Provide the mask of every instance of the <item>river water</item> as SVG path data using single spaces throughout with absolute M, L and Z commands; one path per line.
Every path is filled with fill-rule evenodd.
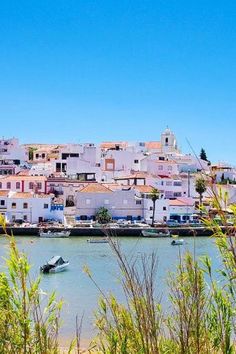
M 55 290 L 59 298 L 62 298 L 65 302 L 62 313 L 63 325 L 61 332 L 62 337 L 67 338 L 72 338 L 74 334 L 75 322 L 75 316 L 83 317 L 83 327 L 82 336 L 84 340 L 89 340 L 94 333 L 94 312 L 97 306 L 97 302 L 99 294 L 95 286 L 83 271 L 83 267 L 87 265 L 91 271 L 95 280 L 106 294 L 113 292 L 121 302 L 123 298 L 121 288 L 119 284 L 119 272 L 114 254 L 108 244 L 96 244 L 88 243 L 85 237 L 76 237 L 65 239 L 42 239 L 38 237 L 16 237 L 17 243 L 20 249 L 26 253 L 32 266 L 31 276 L 35 277 L 39 275 L 39 267 L 54 255 L 60 255 L 71 263 L 67 271 L 60 273 L 42 275 L 41 287 L 43 291 L 48 292 Z M 144 253 L 148 255 L 153 251 L 158 255 L 158 264 L 156 292 L 162 299 L 164 307 L 167 302 L 167 291 L 166 278 L 168 271 L 174 270 L 178 260 L 179 251 L 182 253 L 187 250 L 194 251 L 197 256 L 207 255 L 211 257 L 214 267 L 220 266 L 220 261 L 217 250 L 214 244 L 214 239 L 205 237 L 193 238 L 186 238 L 186 243 L 181 246 L 170 246 L 171 238 L 150 239 L 138 237 L 123 237 L 119 239 L 122 251 L 129 257 L 139 257 Z M 6 256 L 8 248 L 8 242 L 3 236 L 0 240 L 0 256 L 5 256 Z M 2 270 L 4 261 L 1 257 L 0 264 Z

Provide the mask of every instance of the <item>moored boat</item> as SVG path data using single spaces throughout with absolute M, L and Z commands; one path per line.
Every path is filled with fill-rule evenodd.
M 39 236 L 43 238 L 66 238 L 70 236 L 70 232 L 69 230 L 53 231 L 49 230 L 45 231 L 41 230 L 39 232 Z
M 171 245 L 183 245 L 184 244 L 184 240 L 182 239 L 174 239 L 171 241 Z
M 92 238 L 94 239 L 87 239 L 87 242 L 90 243 L 109 243 L 109 240 L 106 238 L 98 239 Z
M 143 230 L 141 231 L 141 235 L 144 237 L 154 237 L 152 238 L 159 237 L 169 237 L 170 235 L 170 234 L 169 230 L 165 230 L 163 231 L 151 229 L 149 230 Z
M 64 261 L 62 257 L 60 256 L 53 256 L 46 264 L 40 267 L 40 271 L 43 273 L 54 273 L 61 272 L 67 269 L 69 265 L 69 263 L 68 261 Z

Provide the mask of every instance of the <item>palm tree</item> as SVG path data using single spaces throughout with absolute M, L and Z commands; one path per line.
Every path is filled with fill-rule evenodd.
M 204 178 L 200 177 L 197 179 L 196 180 L 195 185 L 195 189 L 196 191 L 199 195 L 199 204 L 200 214 L 202 214 L 202 209 L 201 211 L 202 204 L 202 200 L 203 194 L 206 190 L 207 189 L 206 186 L 206 182 Z
M 159 199 L 159 194 L 160 194 L 158 189 L 154 188 L 152 188 L 150 195 L 150 199 L 152 200 L 153 204 L 153 208 L 152 223 L 151 225 L 154 226 L 155 216 L 155 210 L 156 204 L 156 200 Z
M 96 220 L 101 224 L 106 224 L 110 222 L 112 218 L 108 210 L 109 209 L 103 208 L 105 207 L 100 207 L 97 212 L 95 218 L 96 216 Z

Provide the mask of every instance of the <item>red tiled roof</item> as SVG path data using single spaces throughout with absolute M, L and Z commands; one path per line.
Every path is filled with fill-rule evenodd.
M 134 188 L 132 189 L 134 189 L 141 193 L 151 193 L 153 189 L 153 187 L 148 185 L 136 185 L 132 187 Z
M 1 197 L 5 197 L 8 196 L 9 192 L 9 190 L 0 190 L 0 195 Z
M 103 149 L 114 149 L 117 147 L 115 146 L 119 146 L 123 148 L 124 148 L 128 146 L 128 143 L 126 142 L 103 142 L 100 144 L 100 148 Z
M 161 142 L 157 141 L 149 141 L 151 142 L 146 142 L 145 145 L 146 148 L 149 149 L 161 149 Z
M 169 201 L 169 205 L 172 206 L 192 206 L 194 205 L 194 201 L 191 199 L 183 198 L 181 199 L 174 199 Z
M 41 181 L 46 181 L 47 178 L 44 176 L 33 176 L 25 175 L 27 176 L 15 175 L 11 175 L 1 178 L 1 181 L 20 181 L 24 180 L 26 181 L 30 181 L 35 182 L 33 181 L 39 182 L 37 181 L 43 182 Z
M 108 188 L 104 185 L 99 183 L 92 183 L 94 184 L 90 184 L 86 186 L 82 189 L 79 191 L 82 193 L 112 193 L 112 190 Z
M 12 195 L 12 198 L 23 199 L 35 198 L 33 197 L 38 198 L 48 198 L 49 196 L 49 195 L 41 193 L 42 194 L 36 194 L 29 192 L 17 192 Z
M 118 177 L 114 177 L 114 180 L 119 180 L 130 179 L 139 178 L 143 179 L 147 177 L 148 175 L 148 173 L 146 172 L 145 172 L 140 171 L 136 172 L 130 175 Z

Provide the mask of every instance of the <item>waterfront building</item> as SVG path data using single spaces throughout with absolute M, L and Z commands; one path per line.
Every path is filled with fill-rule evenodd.
M 11 175 L 13 176 L 8 176 L 0 178 L 0 190 L 6 190 L 18 192 L 31 192 L 33 191 L 39 193 L 46 193 L 46 180 L 47 180 L 45 176 L 35 176 L 15 175 Z
M 7 222 L 13 222 L 18 221 L 32 223 L 38 223 L 47 220 L 55 220 L 60 222 L 64 222 L 64 213 L 63 215 L 64 208 L 63 204 L 57 201 L 55 203 L 53 200 L 53 196 L 44 194 L 43 193 L 39 194 L 32 192 L 20 192 L 4 191 L 0 191 L 0 198 L 1 212 L 6 218 Z
M 187 222 L 193 220 L 193 215 L 195 212 L 195 203 L 194 199 L 190 198 L 186 198 L 181 198 L 171 199 L 167 202 L 169 202 L 169 218 L 175 220 L 179 222 Z
M 143 200 L 135 198 L 136 191 L 129 187 L 121 187 L 117 188 L 117 185 L 107 185 L 99 183 L 95 183 L 93 184 L 89 184 L 85 187 L 76 193 L 76 198 L 77 202 L 76 207 L 76 220 L 94 220 L 96 213 L 101 207 L 105 207 L 109 212 L 114 220 L 124 219 L 132 221 L 139 220 L 143 220 Z

